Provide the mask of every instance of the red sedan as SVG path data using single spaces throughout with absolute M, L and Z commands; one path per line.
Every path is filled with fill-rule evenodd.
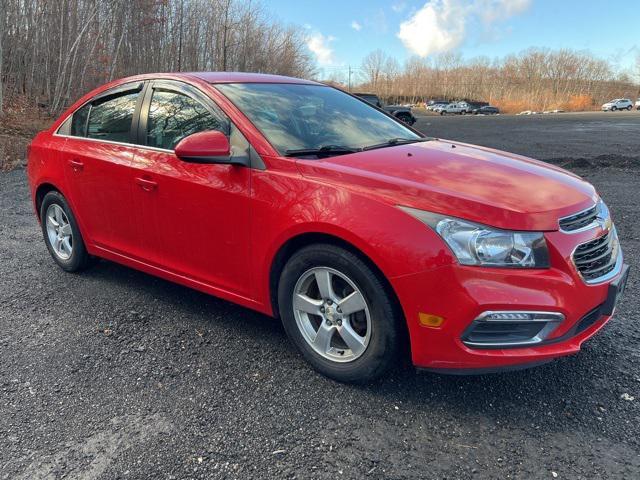
M 575 352 L 611 318 L 628 273 L 608 209 L 590 184 L 567 171 L 525 157 L 450 141 L 428 138 L 362 100 L 334 88 L 306 80 L 268 75 L 230 73 L 148 74 L 115 81 L 84 96 L 30 144 L 27 170 L 34 204 L 50 255 L 67 272 L 88 268 L 96 257 L 111 260 L 281 318 L 290 340 L 317 370 L 339 381 L 364 382 L 383 374 L 407 352 L 416 367 L 452 373 L 482 372 L 535 365 Z

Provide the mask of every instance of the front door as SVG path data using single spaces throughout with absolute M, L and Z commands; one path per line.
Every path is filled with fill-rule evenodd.
M 248 296 L 250 291 L 249 278 L 250 187 L 251 169 L 242 166 L 188 163 L 177 158 L 173 151 L 176 144 L 188 135 L 207 130 L 220 130 L 230 135 L 233 154 L 244 154 L 237 149 L 239 132 L 209 99 L 196 90 L 178 83 L 157 81 L 147 89 L 140 119 L 140 141 L 144 146 L 138 149 L 134 157 L 134 202 L 139 208 L 143 239 L 152 263 L 168 270 L 226 291 Z

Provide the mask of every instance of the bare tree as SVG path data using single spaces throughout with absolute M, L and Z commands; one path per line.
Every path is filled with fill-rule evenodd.
M 51 113 L 58 112 L 87 90 L 115 78 L 153 71 L 235 70 L 263 72 L 308 77 L 314 73 L 314 65 L 307 49 L 304 28 L 286 25 L 271 19 L 258 3 L 239 0 L 0 0 L 4 13 L 0 18 L 0 26 L 7 27 L 0 44 L 4 50 L 4 62 L 0 68 L 5 100 L 21 95 L 37 103 L 46 105 Z
M 367 78 L 367 83 L 372 87 L 373 91 L 377 91 L 381 74 L 385 63 L 387 59 L 387 55 L 383 51 L 378 49 L 372 52 L 365 57 L 362 62 L 362 70 L 364 71 Z
M 630 77 L 616 76 L 610 64 L 587 53 L 568 50 L 531 49 L 500 59 L 476 58 L 464 61 L 459 54 L 442 54 L 429 60 L 409 59 L 402 69 L 382 51 L 377 50 L 366 56 L 362 66 L 367 80 L 358 89 L 372 91 L 391 101 L 406 101 L 415 102 L 430 98 L 453 100 L 461 99 L 487 101 L 496 104 L 506 111 L 555 109 L 580 110 L 593 108 L 614 97 L 629 96 L 638 91 Z
M 4 4 L 4 0 L 0 0 L 0 114 L 4 113 L 3 112 L 3 84 L 4 86 L 3 77 L 3 47 L 4 27 L 5 17 Z

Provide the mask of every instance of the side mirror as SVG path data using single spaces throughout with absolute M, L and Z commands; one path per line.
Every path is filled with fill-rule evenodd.
M 209 164 L 235 164 L 247 166 L 246 159 L 232 157 L 229 141 L 225 134 L 219 131 L 210 130 L 196 133 L 182 139 L 176 146 L 174 151 L 177 157 L 186 162 Z

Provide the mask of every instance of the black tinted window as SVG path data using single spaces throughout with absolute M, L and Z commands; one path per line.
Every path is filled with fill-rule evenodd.
M 92 138 L 128 143 L 130 140 L 130 134 L 131 124 L 137 101 L 139 92 L 127 92 L 97 100 L 92 104 L 89 116 L 87 137 Z
M 70 135 L 75 136 L 79 136 L 83 137 L 86 136 L 87 121 L 90 109 L 90 104 L 88 104 L 76 111 L 73 115 L 71 125 Z
M 147 144 L 154 147 L 172 150 L 179 141 L 192 134 L 202 131 L 212 130 L 225 131 L 225 123 L 215 116 L 201 103 L 186 95 L 172 91 L 154 90 L 152 98 L 148 117 L 147 134 Z

